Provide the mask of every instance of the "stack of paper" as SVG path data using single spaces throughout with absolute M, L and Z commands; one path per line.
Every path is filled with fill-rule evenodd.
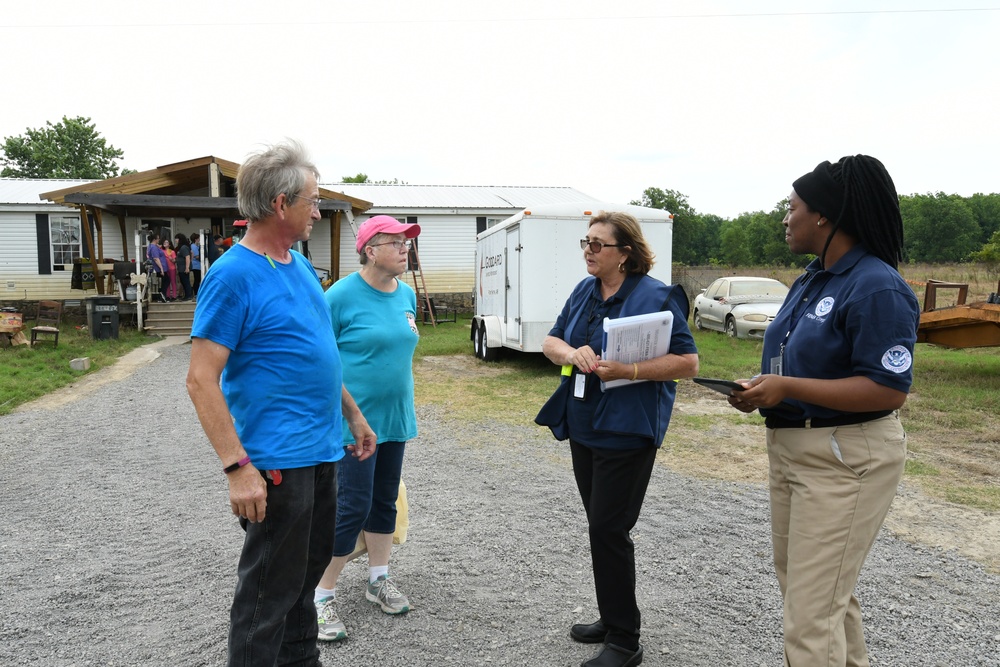
M 631 364 L 666 355 L 669 350 L 673 319 L 673 312 L 665 311 L 614 319 L 604 318 L 604 330 L 602 359 Z M 602 383 L 602 390 L 647 381 L 622 379 Z

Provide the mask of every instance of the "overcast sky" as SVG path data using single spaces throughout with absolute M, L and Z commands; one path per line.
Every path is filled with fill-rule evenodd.
M 0 58 L 5 94 L 0 105 L 0 139 L 68 117 L 89 116 L 103 136 L 126 153 L 121 166 L 141 170 L 209 154 L 239 162 L 262 145 L 290 137 L 303 141 L 327 184 L 362 171 L 375 181 L 397 179 L 411 184 L 570 186 L 602 200 L 625 204 L 650 187 L 678 190 L 697 211 L 732 218 L 746 211 L 769 210 L 790 192 L 791 181 L 823 160 L 864 152 L 884 161 L 901 194 L 1000 192 L 1000 0 L 756 0 L 730 1 L 546 0 L 274 1 L 251 0 L 37 0 L 5 3 L 0 18 Z

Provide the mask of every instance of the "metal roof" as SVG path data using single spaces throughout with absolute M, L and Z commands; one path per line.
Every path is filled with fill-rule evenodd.
M 0 204 L 39 205 L 51 205 L 51 202 L 40 199 L 40 194 L 56 189 L 75 187 L 97 181 L 90 179 L 36 179 L 14 178 L 0 178 Z
M 321 184 L 322 188 L 372 203 L 375 207 L 407 209 L 417 208 L 456 209 L 495 209 L 518 210 L 533 206 L 582 202 L 597 204 L 599 200 L 570 187 L 560 186 L 485 186 L 333 183 Z M 0 204 L 25 205 L 51 205 L 48 201 L 39 198 L 41 194 L 65 190 L 90 183 L 101 182 L 96 180 L 0 178 Z
M 325 188 L 371 202 L 377 208 L 501 209 L 516 210 L 539 205 L 578 202 L 595 202 L 599 200 L 569 187 L 519 186 L 412 185 L 407 184 L 334 183 L 321 185 Z

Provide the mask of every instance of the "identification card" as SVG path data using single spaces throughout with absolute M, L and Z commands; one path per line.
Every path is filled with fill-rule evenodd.
M 576 373 L 574 377 L 575 384 L 574 385 L 574 398 L 581 400 L 585 400 L 586 388 L 586 375 L 582 373 Z
M 782 375 L 783 361 L 783 356 L 779 355 L 771 358 L 770 361 L 770 373 L 776 375 Z

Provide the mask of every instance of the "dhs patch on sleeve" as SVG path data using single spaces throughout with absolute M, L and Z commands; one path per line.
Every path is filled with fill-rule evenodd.
M 912 356 L 909 350 L 905 346 L 897 345 L 886 351 L 882 357 L 881 362 L 884 368 L 895 373 L 903 373 L 909 370 L 912 364 Z

